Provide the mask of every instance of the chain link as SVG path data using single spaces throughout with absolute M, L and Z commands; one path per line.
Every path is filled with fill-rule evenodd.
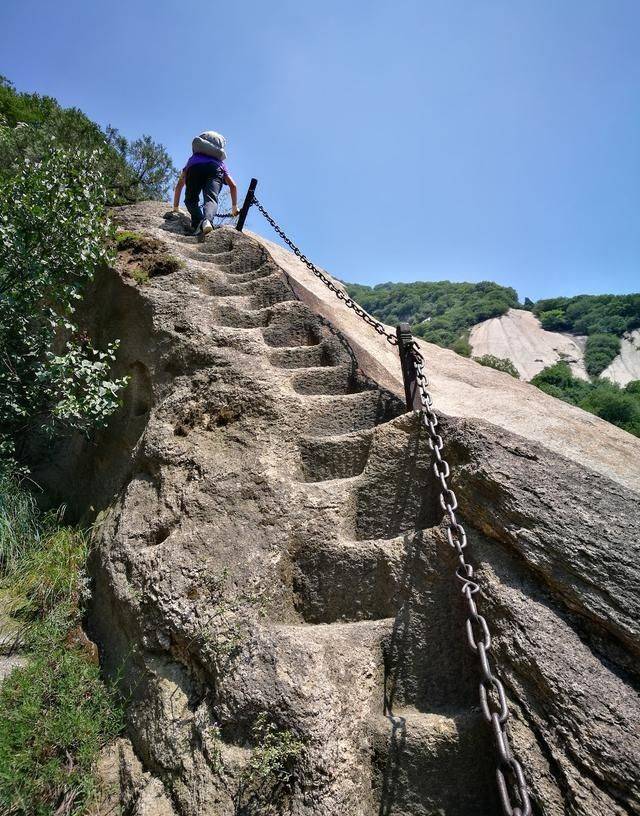
M 531 816 L 531 807 L 526 782 L 521 765 L 512 753 L 507 732 L 509 713 L 504 687 L 500 679 L 492 672 L 488 655 L 491 648 L 491 636 L 486 619 L 479 614 L 474 597 L 480 590 L 473 567 L 466 559 L 467 536 L 464 528 L 458 519 L 455 512 L 458 508 L 457 498 L 447 481 L 450 475 L 450 468 L 443 456 L 443 441 L 438 432 L 438 419 L 433 409 L 433 401 L 428 389 L 428 382 L 425 372 L 425 360 L 414 340 L 410 351 L 416 374 L 422 407 L 421 417 L 428 434 L 428 443 L 434 455 L 433 471 L 441 489 L 440 504 L 447 517 L 447 541 L 459 557 L 455 575 L 461 583 L 461 591 L 467 601 L 468 611 L 466 630 L 469 646 L 479 659 L 481 677 L 479 689 L 480 705 L 483 716 L 492 729 L 498 755 L 497 780 L 503 811 L 506 816 Z
M 373 328 L 379 335 L 384 336 L 391 345 L 397 346 L 398 342 L 396 335 L 387 331 L 383 324 L 376 320 L 368 314 L 350 297 L 308 259 L 279 226 L 254 195 L 252 203 L 260 211 L 276 232 L 295 254 L 307 267 L 319 279 L 350 309 L 354 311 L 362 320 Z

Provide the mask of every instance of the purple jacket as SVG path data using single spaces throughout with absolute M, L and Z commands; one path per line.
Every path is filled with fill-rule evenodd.
M 221 161 L 203 153 L 193 153 L 182 170 L 185 172 L 192 166 L 205 163 L 214 163 L 223 170 L 226 176 L 228 173 L 225 163 Z

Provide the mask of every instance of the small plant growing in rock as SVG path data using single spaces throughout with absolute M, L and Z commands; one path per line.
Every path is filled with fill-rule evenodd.
M 236 812 L 243 815 L 256 814 L 275 814 L 281 811 L 293 789 L 296 767 L 303 750 L 303 743 L 296 738 L 293 732 L 287 729 L 280 730 L 263 711 L 256 719 L 251 733 L 255 743 L 248 765 L 243 773 L 238 792 Z
M 124 268 L 125 273 L 134 279 L 139 286 L 147 283 L 150 277 L 166 275 L 176 272 L 185 266 L 183 261 L 167 252 L 163 242 L 155 238 L 130 230 L 119 230 L 115 235 L 116 246 L 120 259 L 120 263 Z
M 230 586 L 228 569 L 224 569 L 214 578 L 206 589 L 207 606 L 211 611 L 201 627 L 196 637 L 204 646 L 209 648 L 215 661 L 220 667 L 236 657 L 248 634 L 249 628 L 248 613 L 252 610 L 263 616 L 267 598 L 264 593 L 256 591 L 252 592 L 245 589 L 238 590 Z M 198 591 L 194 589 L 194 598 L 198 595 Z

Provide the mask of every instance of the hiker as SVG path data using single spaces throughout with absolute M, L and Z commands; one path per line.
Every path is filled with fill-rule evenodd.
M 233 217 L 238 215 L 237 200 L 237 188 L 224 163 L 226 158 L 224 137 L 210 130 L 201 134 L 192 141 L 193 152 L 182 171 L 174 190 L 173 211 L 178 212 L 182 189 L 186 185 L 185 204 L 190 214 L 192 227 L 199 241 L 203 241 L 205 236 L 213 229 L 212 222 L 217 210 L 219 193 L 224 183 L 230 188 Z M 204 197 L 204 213 L 200 203 L 200 193 Z

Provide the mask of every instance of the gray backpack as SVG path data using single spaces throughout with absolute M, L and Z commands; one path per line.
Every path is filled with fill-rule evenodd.
M 207 131 L 202 133 L 193 140 L 192 145 L 193 152 L 203 153 L 222 161 L 226 159 L 225 146 L 225 138 L 220 134 L 213 131 Z

